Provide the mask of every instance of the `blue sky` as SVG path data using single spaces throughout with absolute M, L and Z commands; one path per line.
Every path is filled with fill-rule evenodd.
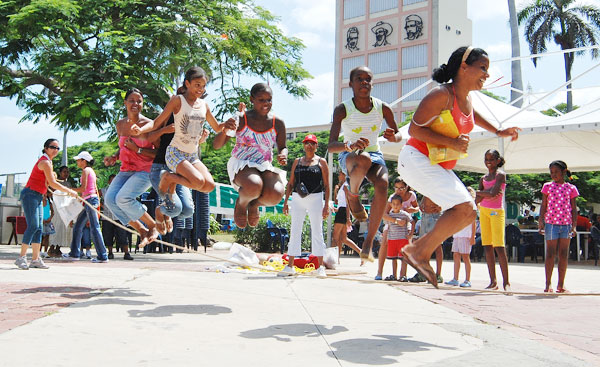
M 274 112 L 283 118 L 289 127 L 329 123 L 333 109 L 333 89 L 335 0 L 255 0 L 257 4 L 266 8 L 280 17 L 278 24 L 285 34 L 302 39 L 306 46 L 303 56 L 304 65 L 314 78 L 305 82 L 313 93 L 309 100 L 296 100 L 274 85 Z M 0 173 L 23 172 L 29 173 L 45 139 L 51 137 L 62 139 L 62 133 L 48 122 L 42 122 L 35 125 L 28 122 L 17 124 L 24 112 L 18 109 L 12 100 L 0 97 L 0 121 L 3 139 L 0 145 Z M 511 51 L 507 4 L 506 0 L 468 0 L 468 16 L 473 22 L 473 45 L 484 48 L 489 54 L 492 61 L 509 58 Z M 536 69 L 528 59 L 522 62 L 524 86 L 530 86 L 534 92 L 550 91 L 565 81 L 562 55 L 541 58 Z M 595 70 L 581 80 L 574 83 L 574 88 L 587 88 L 574 91 L 574 103 L 579 105 L 600 98 L 600 71 Z M 510 63 L 492 63 L 490 81 L 502 76 L 499 85 L 511 80 Z M 98 140 L 99 132 L 94 130 L 68 133 L 68 145 L 77 145 L 90 140 Z M 587 55 L 576 58 L 572 75 L 576 76 L 598 62 Z M 564 94 L 558 94 L 548 100 L 552 105 L 566 101 Z M 491 91 L 504 96 L 510 95 L 508 88 L 498 88 Z M 529 55 L 527 43 L 521 40 L 521 55 Z M 517 0 L 517 9 L 528 1 Z M 550 51 L 559 49 L 551 45 Z M 256 80 L 249 80 L 248 87 Z M 592 0 L 579 2 L 590 4 Z M 26 180 L 24 175 L 19 181 Z M 211 96 L 217 95 L 209 92 Z

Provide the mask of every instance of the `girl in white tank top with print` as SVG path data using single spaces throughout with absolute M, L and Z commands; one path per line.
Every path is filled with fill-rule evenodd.
M 171 205 L 170 195 L 174 193 L 175 187 L 179 184 L 201 192 L 209 192 L 213 190 L 215 185 L 212 176 L 206 167 L 200 160 L 198 154 L 198 147 L 201 140 L 206 138 L 205 127 L 207 122 L 215 132 L 220 132 L 225 128 L 232 129 L 236 127 L 234 119 L 230 119 L 224 123 L 218 123 L 212 114 L 207 104 L 203 99 L 208 78 L 204 70 L 198 67 L 193 67 L 186 72 L 183 86 L 178 89 L 178 95 L 171 98 L 160 115 L 155 119 L 154 124 L 148 124 L 141 129 L 139 133 L 149 133 L 147 137 L 158 138 L 153 134 L 161 134 L 174 132 L 174 136 L 165 154 L 165 160 L 172 173 L 164 171 L 161 175 L 161 179 L 158 189 L 158 194 L 164 201 L 163 205 Z M 175 131 L 161 129 L 173 113 L 175 122 L 172 126 Z

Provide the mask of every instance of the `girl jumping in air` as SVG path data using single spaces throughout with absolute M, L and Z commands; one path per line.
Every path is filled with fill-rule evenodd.
M 234 128 L 235 121 L 231 119 L 225 123 L 219 124 L 212 114 L 208 105 L 203 99 L 208 79 L 206 72 L 201 67 L 192 67 L 185 73 L 184 84 L 178 91 L 178 95 L 172 97 L 160 115 L 154 120 L 154 124 L 150 124 L 140 130 L 140 134 L 161 128 L 173 113 L 175 129 L 174 135 L 165 153 L 165 161 L 171 172 L 164 171 L 161 175 L 158 193 L 165 202 L 167 209 L 175 207 L 171 196 L 175 191 L 177 184 L 202 192 L 211 192 L 215 186 L 212 176 L 205 165 L 200 160 L 198 154 L 198 147 L 206 122 L 210 125 L 215 132 L 220 132 L 225 128 Z
M 545 235 L 546 249 L 545 269 L 546 281 L 544 292 L 552 292 L 551 283 L 555 257 L 558 248 L 558 269 L 559 277 L 557 285 L 557 293 L 563 293 L 568 291 L 564 288 L 564 281 L 567 267 L 570 237 L 576 234 L 576 225 L 578 214 L 575 199 L 579 194 L 577 188 L 572 184 L 565 181 L 565 177 L 571 176 L 565 162 L 556 159 L 549 166 L 552 181 L 544 184 L 541 191 L 543 196 L 539 220 L 539 232 Z
M 236 142 L 227 166 L 230 181 L 239 193 L 234 210 L 234 221 L 238 227 L 243 228 L 247 225 L 256 226 L 259 220 L 259 206 L 270 206 L 278 204 L 284 195 L 286 184 L 272 164 L 273 156 L 273 146 L 277 146 L 278 153 L 277 158 L 279 164 L 283 166 L 287 164 L 286 131 L 284 121 L 270 112 L 272 107 L 272 90 L 266 83 L 258 83 L 251 88 L 250 98 L 253 108 L 239 117 L 239 123 L 236 132 Z M 230 138 L 224 133 L 219 133 L 213 141 L 213 147 L 219 150 Z M 228 120 L 226 128 L 230 129 L 229 123 L 234 121 Z

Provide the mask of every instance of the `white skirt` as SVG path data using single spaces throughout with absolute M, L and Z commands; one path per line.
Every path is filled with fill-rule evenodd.
M 272 163 L 267 161 L 260 163 L 251 162 L 246 160 L 242 160 L 232 157 L 231 157 L 227 164 L 227 169 L 231 185 L 237 190 L 239 191 L 239 186 L 234 183 L 234 179 L 237 173 L 246 167 L 255 168 L 261 172 L 270 171 L 278 174 L 280 177 L 284 187 L 287 185 L 286 171 L 280 169 L 273 166 Z

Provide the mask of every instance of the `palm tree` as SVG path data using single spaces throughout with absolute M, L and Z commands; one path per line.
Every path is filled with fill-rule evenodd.
M 530 53 L 535 54 L 546 52 L 546 41 L 553 41 L 564 50 L 597 44 L 596 34 L 600 29 L 600 8 L 590 5 L 573 6 L 574 0 L 535 0 L 518 12 L 518 20 L 519 24 L 525 23 L 525 38 L 529 45 Z M 564 53 L 565 70 L 567 83 L 571 80 L 571 72 L 575 56 L 574 52 Z M 567 111 L 571 111 L 573 106 L 571 88 L 571 82 L 567 86 Z M 594 59 L 598 56 L 598 49 L 594 49 L 591 54 Z M 535 57 L 532 62 L 536 65 Z M 581 55 L 584 52 L 576 52 Z
M 520 48 L 519 33 L 516 9 L 515 0 L 508 0 L 509 16 L 509 21 L 511 33 L 511 41 L 512 57 L 515 58 L 520 56 Z M 513 101 L 520 97 L 523 93 L 523 86 L 520 60 L 515 60 L 511 62 L 511 69 L 512 79 L 511 86 L 514 88 L 511 92 L 511 101 Z M 514 104 L 517 107 L 521 107 L 523 102 L 522 98 Z M 513 90 L 517 88 L 520 92 Z

